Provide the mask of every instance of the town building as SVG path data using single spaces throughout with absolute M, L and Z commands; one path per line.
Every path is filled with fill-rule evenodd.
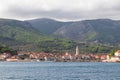
M 117 50 L 114 54 L 114 56 L 110 57 L 111 56 L 107 55 L 107 59 L 106 60 L 102 60 L 102 62 L 120 62 L 120 50 Z

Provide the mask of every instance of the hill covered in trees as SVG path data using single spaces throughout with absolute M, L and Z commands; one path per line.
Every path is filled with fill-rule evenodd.
M 26 20 L 26 22 L 27 22 L 31 24 L 31 25 L 42 33 L 44 34 L 51 35 L 58 29 L 67 24 L 73 23 L 71 22 L 65 22 L 57 21 L 52 19 L 44 18 L 38 18 L 40 19 Z
M 5 45 L 13 48 L 17 50 L 32 51 L 39 51 L 52 52 L 56 52 L 60 49 L 65 50 L 69 49 L 67 48 L 71 49 L 73 48 L 74 42 L 69 40 L 63 39 L 58 39 L 51 37 L 45 35 L 39 32 L 38 30 L 31 26 L 31 24 L 27 22 L 23 21 L 14 20 L 10 19 L 0 19 L 0 45 Z
M 120 21 L 118 21 L 107 19 L 97 19 L 95 20 L 87 20 L 71 23 L 73 24 L 69 24 L 62 27 L 55 32 L 55 34 L 59 36 L 68 38 L 73 40 L 87 42 L 96 42 L 106 44 L 120 44 L 120 37 L 119 33 L 120 35 L 119 29 L 120 31 Z
M 119 36 L 120 32 L 119 33 L 120 26 L 120 22 L 119 20 L 103 19 L 86 20 L 70 22 L 66 22 L 58 21 L 51 19 L 41 18 L 43 19 L 37 19 L 29 20 L 26 22 L 30 23 L 33 27 L 37 29 L 44 34 L 51 35 L 55 35 L 57 37 L 65 38 L 80 42 L 82 41 L 83 42 L 96 42 L 104 44 L 120 44 L 120 34 Z

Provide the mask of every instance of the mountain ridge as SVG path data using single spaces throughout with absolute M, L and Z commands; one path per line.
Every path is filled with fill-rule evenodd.
M 58 21 L 53 19 L 45 18 L 39 18 L 37 19 L 27 20 L 26 22 L 30 23 L 33 27 L 37 29 L 44 34 L 48 35 L 52 35 L 55 31 L 64 25 L 72 23 L 73 22 L 66 22 Z
M 66 22 L 58 21 L 53 19 L 45 18 L 37 18 L 39 19 L 35 19 L 22 21 L 20 22 L 24 22 L 23 23 L 18 25 L 22 25 L 24 23 L 27 23 L 28 23 L 30 27 L 31 25 L 31 30 L 33 29 L 37 30 L 35 31 L 41 34 L 50 36 L 54 36 L 58 38 L 65 38 L 76 41 L 81 42 L 81 41 L 84 42 L 92 42 L 96 41 L 100 43 L 114 43 L 112 44 L 120 43 L 119 32 L 120 20 L 104 19 L 99 19 L 87 20 L 75 21 L 71 22 L 70 20 L 70 22 Z M 14 21 L 16 20 L 8 19 L 7 21 L 11 20 Z M 16 22 L 15 22 L 16 24 L 18 23 Z M 5 19 L 0 19 L 3 20 Z
M 75 22 L 71 24 L 66 25 L 58 29 L 54 34 L 58 35 L 59 36 L 65 37 L 73 40 L 89 42 L 93 42 L 97 40 L 98 42 L 103 43 L 120 43 L 119 39 L 120 40 L 119 36 L 120 38 L 119 34 L 120 34 L 118 30 L 120 29 L 120 21 L 116 20 L 106 19 L 97 19 L 95 20 L 87 20 Z
M 0 45 L 4 45 L 9 46 L 13 48 L 18 50 L 29 51 L 37 51 L 52 52 L 58 52 L 59 50 L 60 49 L 65 50 L 69 48 L 71 49 L 74 48 L 70 46 L 74 45 L 72 41 L 63 39 L 57 39 L 55 38 L 42 33 L 35 28 L 34 27 L 33 28 L 31 24 L 25 21 L 14 20 L 10 19 L 1 19 L 0 22 Z

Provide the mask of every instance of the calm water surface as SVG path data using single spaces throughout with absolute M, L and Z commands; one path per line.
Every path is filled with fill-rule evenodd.
M 0 62 L 0 80 L 120 80 L 120 63 L 108 63 L 92 62 Z

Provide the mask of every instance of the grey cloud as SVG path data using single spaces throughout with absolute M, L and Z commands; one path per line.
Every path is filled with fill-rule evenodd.
M 103 18 L 109 18 L 116 19 L 120 19 L 120 4 L 119 6 L 120 0 L 100 0 L 102 1 L 98 0 L 92 0 L 93 2 L 88 1 L 90 0 L 86 0 L 84 1 L 89 2 L 81 6 L 75 5 L 75 2 L 72 6 L 72 1 L 76 2 L 74 1 L 76 0 L 71 0 L 71 4 L 69 5 L 68 5 L 69 3 L 65 5 L 64 1 L 59 1 L 61 2 L 60 4 L 64 3 L 63 4 L 63 6 L 61 5 L 57 6 L 55 5 L 50 8 L 51 9 L 45 10 L 39 6 L 37 7 L 39 8 L 34 7 L 41 4 L 32 4 L 35 6 L 31 7 L 25 5 L 25 3 L 23 6 L 21 2 L 21 5 L 13 4 L 15 5 L 9 5 L 7 9 L 5 9 L 3 13 L 5 13 L 3 14 L 9 17 L 18 18 L 20 18 L 25 19 L 41 17 L 47 17 L 66 20 L 71 20 L 86 19 Z M 50 5 L 46 6 L 49 8 Z M 83 0 L 79 0 L 79 2 L 81 1 Z M 46 5 L 48 4 L 47 2 Z M 71 7 L 73 6 L 74 8 Z

